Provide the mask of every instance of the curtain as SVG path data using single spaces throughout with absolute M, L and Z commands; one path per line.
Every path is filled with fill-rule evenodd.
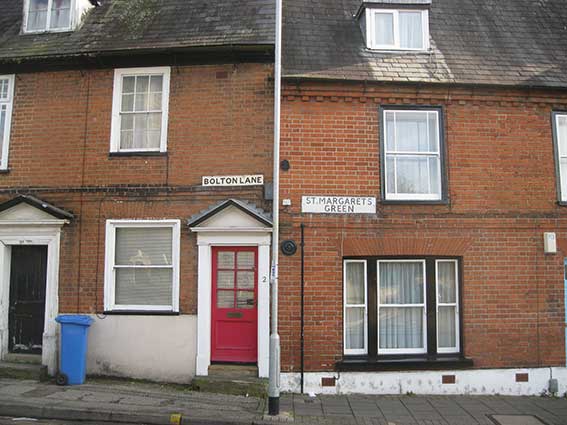
M 399 12 L 399 20 L 400 48 L 412 48 L 419 49 L 423 48 L 422 12 Z
M 440 164 L 438 136 L 437 117 L 435 113 L 423 112 L 391 112 L 385 114 L 387 151 L 396 153 L 405 152 L 436 152 L 431 155 L 387 155 L 386 161 L 387 183 L 387 193 L 416 194 L 440 194 Z
M 377 45 L 382 45 L 389 46 L 394 44 L 393 16 L 393 14 L 389 13 L 375 13 L 375 39 Z
M 61 28 L 68 28 L 70 25 L 70 12 L 71 0 L 53 0 L 52 5 L 51 15 L 50 22 L 50 26 L 52 29 Z
M 346 296 L 345 321 L 345 333 L 346 349 L 364 349 L 364 333 L 365 311 L 366 297 L 364 291 L 364 283 L 365 279 L 364 272 L 364 263 L 360 262 L 350 262 L 345 264 L 346 271 L 345 276 L 346 280 L 345 284 Z
M 423 333 L 423 312 L 424 306 L 409 306 L 410 304 L 424 304 L 424 277 L 423 262 L 381 262 L 379 266 L 380 270 L 380 276 L 379 288 L 380 294 L 379 317 L 379 347 L 385 349 L 424 348 Z M 389 304 L 396 304 L 396 307 L 388 307 Z M 400 306 L 408 303 L 408 306 Z
M 456 262 L 437 262 L 437 288 L 438 292 L 437 297 L 439 305 L 438 312 L 438 346 L 441 348 L 451 348 L 456 346 L 456 307 L 457 303 L 456 278 Z
M 32 31 L 39 30 L 45 30 L 47 22 L 47 14 L 48 0 L 30 0 L 30 5 L 28 13 L 28 18 L 27 29 Z
M 127 76 L 123 77 L 122 91 L 121 114 L 121 138 L 120 145 L 121 149 L 159 149 L 161 140 L 162 106 L 162 99 L 163 75 Z
M 1 158 L 4 140 L 4 135 L 6 124 L 6 113 L 7 109 L 6 105 L 1 105 L 0 103 L 0 160 Z

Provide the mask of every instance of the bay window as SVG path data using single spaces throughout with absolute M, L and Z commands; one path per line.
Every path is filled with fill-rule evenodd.
M 379 358 L 395 358 L 399 356 L 422 356 L 453 355 L 461 353 L 460 321 L 459 260 L 454 258 L 384 258 L 370 257 L 362 259 L 344 259 L 344 356 L 365 356 Z

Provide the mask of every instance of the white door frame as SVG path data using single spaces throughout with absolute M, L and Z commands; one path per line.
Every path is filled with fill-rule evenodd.
M 42 364 L 47 366 L 49 375 L 54 375 L 57 371 L 57 343 L 58 327 L 55 319 L 58 314 L 58 297 L 60 242 L 61 226 L 69 221 L 63 220 L 49 220 L 49 222 L 28 224 L 23 223 L 5 222 L 0 221 L 0 359 L 4 359 L 8 351 L 8 327 L 11 255 L 11 247 L 15 245 L 40 245 L 47 246 L 47 268 L 45 310 L 42 357 Z
M 198 232 L 197 238 L 198 252 L 198 297 L 196 376 L 207 376 L 211 360 L 212 267 L 212 246 L 258 246 L 258 373 L 261 378 L 268 377 L 269 371 L 269 281 L 270 259 L 271 228 L 247 229 L 240 231 L 233 229 L 224 232 L 214 231 L 209 231 L 205 228 L 193 228 L 192 230 Z

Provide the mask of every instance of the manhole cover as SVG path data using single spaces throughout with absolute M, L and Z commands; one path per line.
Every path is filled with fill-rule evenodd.
M 545 423 L 536 417 L 531 415 L 491 415 L 492 420 L 498 425 L 546 425 Z

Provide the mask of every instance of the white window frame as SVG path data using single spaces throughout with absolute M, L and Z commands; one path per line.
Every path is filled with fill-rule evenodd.
M 414 51 L 426 51 L 430 49 L 429 18 L 429 10 L 425 9 L 376 9 L 372 8 L 367 10 L 366 15 L 366 37 L 368 48 L 375 50 L 391 50 Z M 421 13 L 422 23 L 422 48 L 414 48 L 402 47 L 400 46 L 399 23 L 399 12 L 408 12 Z M 381 45 L 376 43 L 375 36 L 376 35 L 375 28 L 376 25 L 375 14 L 393 14 L 393 20 L 394 44 L 390 45 Z
M 368 310 L 367 287 L 367 260 L 344 260 L 343 265 L 343 346 L 345 355 L 364 355 L 368 354 Z M 347 349 L 346 332 L 347 323 L 346 322 L 346 314 L 347 308 L 361 308 L 364 307 L 364 348 L 360 349 Z M 348 304 L 347 301 L 346 273 L 347 265 L 351 263 L 364 263 L 364 304 Z
M 557 184 L 560 202 L 567 202 L 567 187 L 563 187 L 562 180 L 562 173 L 561 160 L 563 159 L 567 160 L 567 152 L 562 152 L 561 145 L 560 141 L 563 140 L 563 137 L 567 138 L 567 134 L 563 135 L 559 133 L 559 118 L 563 118 L 567 119 L 567 112 L 553 112 L 553 133 L 554 146 L 556 154 L 556 164 L 557 176 L 558 180 Z
M 29 14 L 30 0 L 24 0 L 24 9 L 23 32 L 26 33 L 34 33 L 57 32 L 65 32 L 72 31 L 75 27 L 77 23 L 77 0 L 71 0 L 70 5 L 70 13 L 69 26 L 64 28 L 50 29 L 51 13 L 53 0 L 48 0 L 47 14 L 46 21 L 46 26 L 44 29 L 34 30 L 28 30 L 28 20 Z
M 377 336 L 377 351 L 378 355 L 397 354 L 425 354 L 428 352 L 427 339 L 427 293 L 426 287 L 427 283 L 426 277 L 427 273 L 425 259 L 405 259 L 401 260 L 397 259 L 386 259 L 382 260 L 377 260 Z M 393 307 L 422 307 L 423 314 L 422 323 L 422 334 L 423 348 L 380 349 L 380 309 L 382 305 L 387 306 L 384 308 Z M 381 263 L 421 263 L 423 268 L 423 303 L 419 304 L 381 304 L 380 295 L 380 267 Z
M 6 118 L 4 132 L 4 138 L 0 155 L 0 170 L 8 170 L 8 163 L 9 149 L 11 130 L 13 106 L 14 101 L 15 83 L 15 75 L 0 75 L 0 80 L 8 80 L 8 97 L 5 99 L 0 98 L 0 105 L 6 105 Z
M 126 311 L 171 312 L 175 313 L 179 312 L 179 275 L 180 253 L 180 220 L 107 220 L 106 224 L 105 259 L 105 275 L 104 298 L 104 305 L 105 311 Z M 115 255 L 116 233 L 116 228 L 166 228 L 168 227 L 172 229 L 172 301 L 171 305 L 121 305 L 115 303 Z
M 436 303 L 437 345 L 437 353 L 460 353 L 460 334 L 459 311 L 459 271 L 458 267 L 459 265 L 457 260 L 445 259 L 435 260 L 436 297 Z M 455 347 L 447 347 L 439 348 L 439 311 L 440 307 L 455 307 Z M 440 303 L 439 284 L 439 263 L 455 263 L 455 303 Z
M 384 160 L 383 161 L 384 195 L 385 200 L 410 201 L 439 201 L 443 199 L 443 172 L 444 174 L 442 152 L 443 146 L 442 141 L 440 111 L 436 109 L 407 109 L 385 108 L 382 110 L 383 144 L 382 142 Z M 387 146 L 388 132 L 386 121 L 386 114 L 394 112 L 394 121 L 398 113 L 419 113 L 428 114 L 432 113 L 436 114 L 437 132 L 437 152 L 425 152 L 389 151 Z M 392 155 L 396 157 L 405 156 L 417 156 L 428 157 L 436 156 L 438 160 L 439 177 L 438 175 L 439 194 L 432 193 L 424 194 L 396 193 L 388 193 L 388 178 L 387 159 L 388 155 Z M 394 178 L 397 179 L 397 171 L 394 169 Z M 396 180 L 393 187 L 397 188 Z M 396 129 L 396 123 L 394 123 L 394 129 Z M 429 126 L 429 118 L 427 121 Z M 429 160 L 427 163 L 429 168 Z M 396 139 L 396 134 L 393 138 Z M 429 134 L 429 127 L 427 133 Z
M 144 68 L 131 68 L 115 69 L 114 78 L 112 115 L 111 128 L 110 152 L 114 153 L 125 152 L 167 152 L 168 119 L 169 107 L 171 67 L 146 67 Z M 154 75 L 159 75 L 163 76 L 162 98 L 162 113 L 161 132 L 160 147 L 148 149 L 120 149 L 121 123 L 121 116 L 123 77 L 130 76 L 143 76 L 145 75 L 151 76 Z

